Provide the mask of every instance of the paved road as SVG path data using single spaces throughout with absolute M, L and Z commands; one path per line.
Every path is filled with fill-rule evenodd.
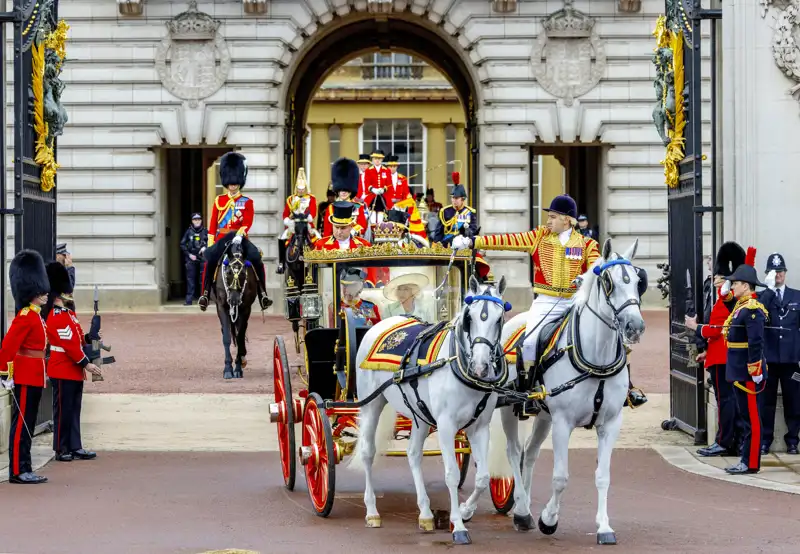
M 46 485 L 29 488 L 0 483 L 0 513 L 4 522 L 0 551 L 29 554 L 65 552 L 175 554 L 237 547 L 265 553 L 406 553 L 450 551 L 448 532 L 425 535 L 416 532 L 416 507 L 411 479 L 404 459 L 394 459 L 378 473 L 383 530 L 369 530 L 363 527 L 362 477 L 340 469 L 336 479 L 341 491 L 329 520 L 312 516 L 302 477 L 294 493 L 283 490 L 276 453 L 136 453 L 106 452 L 93 462 L 54 463 L 42 470 L 52 481 Z M 621 543 L 608 552 L 688 553 L 789 552 L 800 543 L 800 530 L 796 520 L 797 498 L 790 495 L 741 487 L 684 473 L 666 464 L 651 450 L 619 450 L 614 455 L 609 515 Z M 595 526 L 594 451 L 578 450 L 571 452 L 571 478 L 564 498 L 560 527 L 554 536 L 515 533 L 508 518 L 492 515 L 488 497 L 469 527 L 477 550 L 483 553 L 517 552 L 568 553 L 596 551 Z M 425 459 L 425 470 L 434 509 L 447 505 L 439 459 Z M 552 455 L 545 451 L 536 470 L 534 510 L 537 514 L 548 497 Z

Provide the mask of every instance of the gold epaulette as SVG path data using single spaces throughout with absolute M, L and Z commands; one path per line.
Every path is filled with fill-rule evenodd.
M 768 311 L 764 305 L 760 301 L 755 298 L 750 298 L 741 308 L 746 308 L 752 310 L 761 310 L 764 314 L 767 319 L 769 319 L 769 315 Z
M 20 311 L 20 315 L 24 316 L 28 314 L 30 312 L 30 308 L 29 307 L 25 307 Z

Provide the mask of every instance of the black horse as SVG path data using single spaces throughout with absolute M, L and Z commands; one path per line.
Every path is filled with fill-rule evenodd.
M 241 243 L 231 242 L 215 277 L 214 293 L 218 316 L 220 321 L 225 351 L 225 364 L 223 377 L 227 379 L 243 377 L 243 370 L 246 366 L 246 334 L 252 306 L 258 296 L 258 283 L 255 270 L 245 257 Z M 232 339 L 236 342 L 237 353 L 234 367 L 230 349 Z
M 296 214 L 292 216 L 294 223 L 294 234 L 289 238 L 289 242 L 286 248 L 286 257 L 283 261 L 287 269 L 287 281 L 290 277 L 298 286 L 302 286 L 304 277 L 304 266 L 303 251 L 305 247 L 313 247 L 311 236 L 311 229 L 306 216 L 303 214 Z

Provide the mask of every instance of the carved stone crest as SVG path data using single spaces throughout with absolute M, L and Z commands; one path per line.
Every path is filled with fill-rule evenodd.
M 544 89 L 552 95 L 564 100 L 567 106 L 571 106 L 575 98 L 584 95 L 596 86 L 605 70 L 606 64 L 606 57 L 603 43 L 594 30 L 594 20 L 572 7 L 572 0 L 567 0 L 564 8 L 551 14 L 543 23 L 543 31 L 539 36 L 532 52 L 532 64 L 535 77 Z
M 197 107 L 198 101 L 215 93 L 225 82 L 231 66 L 230 54 L 224 39 L 218 31 L 220 22 L 213 19 L 207 14 L 198 11 L 196 1 L 192 0 L 189 4 L 189 9 L 167 23 L 168 33 L 159 46 L 156 53 L 156 69 L 164 87 L 177 97 L 188 101 L 191 107 Z
M 772 45 L 773 58 L 778 68 L 790 79 L 797 83 L 787 91 L 799 101 L 800 91 L 800 45 L 797 40 L 800 36 L 800 6 L 795 2 L 779 2 L 771 0 L 760 0 L 763 18 L 771 9 L 775 11 L 775 24 Z

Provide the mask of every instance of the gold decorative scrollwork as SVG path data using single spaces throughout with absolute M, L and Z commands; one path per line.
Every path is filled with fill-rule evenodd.
M 365 246 L 350 250 L 320 250 L 304 249 L 304 260 L 308 262 L 320 262 L 361 259 L 400 258 L 406 257 L 411 258 L 423 258 L 430 257 L 449 258 L 452 254 L 452 249 L 444 247 L 437 243 L 429 247 L 417 248 L 412 244 L 401 246 L 394 243 L 383 243 L 367 247 Z M 471 250 L 465 249 L 457 252 L 456 259 L 463 260 L 471 259 Z
M 653 34 L 657 38 L 654 59 L 658 75 L 656 89 L 659 93 L 659 103 L 654 111 L 654 120 L 665 142 L 666 154 L 664 159 L 660 162 L 664 167 L 665 182 L 669 188 L 677 188 L 679 181 L 679 163 L 684 157 L 685 136 L 684 131 L 686 124 L 684 100 L 683 93 L 685 85 L 683 35 L 679 27 L 672 29 L 665 16 L 660 16 Z

